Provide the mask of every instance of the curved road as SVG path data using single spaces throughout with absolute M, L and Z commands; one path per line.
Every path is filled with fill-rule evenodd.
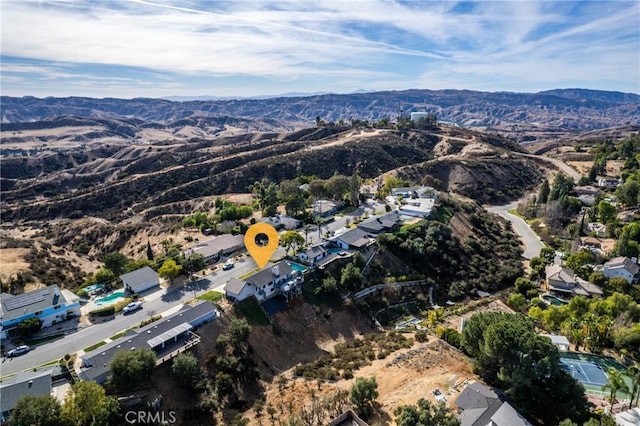
M 524 258 L 529 259 L 539 255 L 540 251 L 544 246 L 544 244 L 536 234 L 532 230 L 528 224 L 521 218 L 508 212 L 508 211 L 516 208 L 519 202 L 518 200 L 509 204 L 500 206 L 485 206 L 485 208 L 488 212 L 496 214 L 512 222 L 514 231 L 518 234 L 525 248 L 523 255 Z

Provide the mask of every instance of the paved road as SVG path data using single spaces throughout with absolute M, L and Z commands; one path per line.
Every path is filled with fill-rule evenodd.
M 225 271 L 220 270 L 204 277 L 193 283 L 177 288 L 162 289 L 149 294 L 143 295 L 145 302 L 142 309 L 127 315 L 118 315 L 68 335 L 63 338 L 33 347 L 31 351 L 25 355 L 10 359 L 3 358 L 0 368 L 0 376 L 5 376 L 34 367 L 62 357 L 66 354 L 76 352 L 112 336 L 125 329 L 136 325 L 153 315 L 157 315 L 177 306 L 199 294 L 211 290 L 224 291 L 224 287 L 229 278 L 238 277 L 258 268 L 256 264 L 250 257 L 246 257 L 234 265 L 233 269 Z M 284 256 L 284 250 L 280 247 L 273 256 Z
M 541 155 L 528 154 L 515 152 L 511 152 L 516 155 L 537 159 L 550 163 L 562 172 L 575 180 L 576 184 L 579 180 L 583 176 L 573 168 L 567 164 L 557 159 L 552 158 Z
M 526 222 L 521 218 L 508 212 L 508 210 L 512 210 L 517 207 L 518 201 L 505 205 L 500 206 L 484 207 L 491 213 L 497 214 L 506 219 L 511 221 L 514 230 L 519 236 L 525 248 L 523 255 L 524 258 L 529 259 L 539 255 L 540 251 L 544 246 L 544 245 L 538 236 L 534 233 Z

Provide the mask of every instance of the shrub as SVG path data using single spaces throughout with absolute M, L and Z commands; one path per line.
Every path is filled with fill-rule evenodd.
M 76 293 L 76 295 L 82 298 L 84 298 L 88 297 L 88 292 L 84 289 L 79 289 Z
M 428 340 L 428 336 L 426 331 L 422 330 L 420 330 L 415 333 L 415 340 L 422 343 L 422 342 L 426 342 Z
M 113 315 L 115 314 L 115 309 L 114 305 L 111 305 L 106 307 L 92 311 L 88 314 L 91 316 L 97 316 L 101 317 Z

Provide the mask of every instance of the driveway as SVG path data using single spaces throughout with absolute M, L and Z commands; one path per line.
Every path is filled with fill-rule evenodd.
M 518 200 L 509 204 L 500 206 L 484 206 L 488 212 L 496 214 L 510 221 L 513 225 L 513 229 L 520 237 L 525 249 L 523 255 L 524 258 L 529 259 L 539 255 L 540 251 L 544 246 L 543 242 L 540 239 L 533 231 L 527 223 L 521 218 L 508 212 L 508 210 L 512 210 L 516 208 L 519 202 Z

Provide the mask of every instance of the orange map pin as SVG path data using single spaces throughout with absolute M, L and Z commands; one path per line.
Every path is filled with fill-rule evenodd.
M 248 228 L 244 238 L 245 247 L 251 256 L 261 269 L 266 265 L 278 246 L 279 242 L 279 234 L 273 226 L 265 223 L 256 223 Z M 265 234 L 268 239 L 267 245 L 263 246 L 257 245 L 255 239 L 260 234 Z

